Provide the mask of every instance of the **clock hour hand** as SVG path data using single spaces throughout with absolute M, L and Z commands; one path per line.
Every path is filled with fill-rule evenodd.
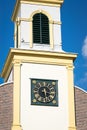
M 46 93 L 47 93 L 45 88 L 41 91 L 44 92 L 45 97 L 46 97 Z

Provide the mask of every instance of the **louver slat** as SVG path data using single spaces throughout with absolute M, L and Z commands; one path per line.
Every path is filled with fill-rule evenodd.
M 35 14 L 33 18 L 33 43 L 45 44 L 49 44 L 49 22 L 47 16 L 43 15 L 45 14 L 39 13 L 37 14 Z
M 49 23 L 48 18 L 44 15 L 42 13 L 42 18 L 41 16 L 42 20 L 41 19 L 42 23 L 42 43 L 45 44 L 49 44 Z
M 41 15 L 37 14 L 35 16 L 34 14 L 33 21 L 33 43 L 40 43 L 40 16 Z

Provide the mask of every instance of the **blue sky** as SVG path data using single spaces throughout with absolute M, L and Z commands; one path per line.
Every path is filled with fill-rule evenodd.
M 74 63 L 75 67 L 74 72 L 74 84 L 86 90 L 87 90 L 87 0 L 65 0 L 63 5 L 61 9 L 61 13 L 62 29 L 62 41 L 63 49 L 64 51 L 69 52 L 78 53 L 78 56 Z M 0 3 L 0 74 L 1 72 L 6 59 L 8 53 L 10 48 L 14 46 L 13 37 L 14 29 L 14 25 L 11 19 L 12 14 L 15 3 L 16 0 L 1 0 Z M 0 77 L 0 85 L 3 81 Z

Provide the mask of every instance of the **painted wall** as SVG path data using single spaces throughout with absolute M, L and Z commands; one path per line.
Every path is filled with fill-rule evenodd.
M 62 66 L 47 65 L 37 64 L 23 63 L 21 67 L 21 121 L 22 129 L 25 130 L 45 130 L 68 130 L 68 99 L 67 82 L 67 72 L 66 67 Z M 31 78 L 46 79 L 51 79 L 58 80 L 58 100 L 59 104 L 57 107 L 49 106 L 41 106 L 31 105 L 31 85 L 30 80 Z

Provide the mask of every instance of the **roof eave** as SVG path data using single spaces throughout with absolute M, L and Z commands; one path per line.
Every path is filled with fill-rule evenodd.
M 40 3 L 46 4 L 59 5 L 63 5 L 61 4 L 65 1 L 63 0 L 53 0 L 55 1 L 51 0 L 33 0 L 35 1 L 31 0 L 17 0 L 13 11 L 12 17 L 12 21 L 15 21 L 18 11 L 19 8 L 21 3 L 27 3 L 25 2 L 30 3 L 35 3 L 33 2 L 37 3 L 35 2 Z

